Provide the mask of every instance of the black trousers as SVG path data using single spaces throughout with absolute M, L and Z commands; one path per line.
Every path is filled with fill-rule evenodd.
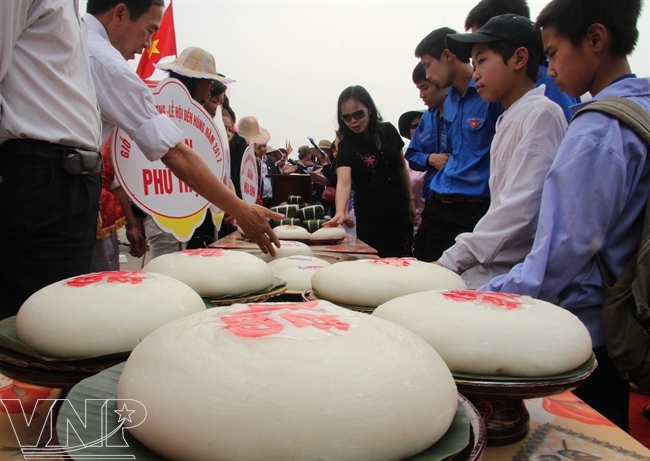
M 575 395 L 594 409 L 625 431 L 629 433 L 629 382 L 623 379 L 608 355 L 607 348 L 603 346 L 593 350 L 596 356 L 598 366 L 582 386 L 572 391 Z
M 456 237 L 461 233 L 473 231 L 476 224 L 485 214 L 489 207 L 489 202 L 477 203 L 443 203 L 432 198 L 426 204 L 421 216 L 422 221 L 414 240 L 414 255 L 417 259 L 428 262 L 436 261 L 441 257 L 443 252 L 454 245 Z
M 69 174 L 61 168 L 61 160 L 52 149 L 44 145 L 26 149 L 12 140 L 0 145 L 0 231 L 0 319 L 15 315 L 22 304 L 31 294 L 47 285 L 66 278 L 90 272 L 90 268 L 95 238 L 102 178 L 98 175 Z
M 365 243 L 369 245 L 378 251 L 378 256 L 383 258 L 390 257 L 408 257 L 412 255 L 413 235 L 413 227 L 410 221 L 408 209 L 404 212 L 388 217 L 356 217 L 357 237 Z

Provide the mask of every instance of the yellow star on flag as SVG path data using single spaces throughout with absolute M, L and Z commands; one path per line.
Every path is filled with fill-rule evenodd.
M 148 51 L 148 55 L 149 59 L 151 58 L 152 54 L 160 54 L 160 52 L 157 46 L 160 40 L 161 39 L 155 39 L 152 44 Z

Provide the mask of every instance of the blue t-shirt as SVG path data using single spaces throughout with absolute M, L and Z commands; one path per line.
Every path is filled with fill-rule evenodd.
M 442 195 L 458 194 L 471 197 L 489 198 L 490 146 L 495 133 L 495 126 L 498 118 L 505 110 L 501 103 L 486 103 L 476 90 L 473 78 L 463 96 L 452 86 L 448 91 L 444 106 L 444 120 L 447 125 L 447 140 L 450 156 L 445 166 L 434 175 L 429 186 L 430 191 Z
M 430 194 L 429 185 L 432 179 L 439 170 L 428 164 L 429 155 L 435 153 L 449 153 L 447 141 L 446 128 L 447 124 L 444 119 L 440 117 L 440 111 L 437 109 L 429 109 L 423 114 L 419 124 L 411 139 L 409 146 L 405 154 L 411 168 L 417 171 L 427 171 L 423 181 L 423 187 L 422 192 L 423 198 L 428 199 Z

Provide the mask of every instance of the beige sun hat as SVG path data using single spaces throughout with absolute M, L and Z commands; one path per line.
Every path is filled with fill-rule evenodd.
M 253 116 L 246 116 L 241 118 L 238 124 L 239 129 L 238 134 L 248 142 L 263 143 L 269 141 L 271 137 L 269 131 L 259 126 L 257 119 Z
M 218 80 L 224 83 L 232 83 L 236 80 L 229 79 L 217 71 L 214 56 L 210 53 L 198 47 L 188 47 L 182 51 L 180 55 L 171 63 L 159 63 L 153 64 L 156 68 L 167 71 L 171 71 L 184 76 L 193 78 Z

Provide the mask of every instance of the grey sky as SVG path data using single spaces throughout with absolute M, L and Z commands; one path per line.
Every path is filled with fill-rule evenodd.
M 398 117 L 407 110 L 424 108 L 411 79 L 411 73 L 418 60 L 412 55 L 418 42 L 433 29 L 449 26 L 462 33 L 465 15 L 478 1 L 443 0 L 422 2 L 410 1 L 309 1 L 225 1 L 173 0 L 178 52 L 189 46 L 200 46 L 215 55 L 218 70 L 238 82 L 229 85 L 228 93 L 237 117 L 253 114 L 272 135 L 271 146 L 282 147 L 289 138 L 295 150 L 312 136 L 316 139 L 333 139 L 336 126 L 336 101 L 341 91 L 349 85 L 360 84 L 368 89 L 384 119 L 396 125 Z M 634 72 L 643 77 L 650 76 L 650 17 L 645 0 L 644 9 L 638 25 L 640 37 L 636 50 L 630 61 Z M 529 1 L 531 15 L 534 19 L 548 1 Z M 153 77 L 164 78 L 165 74 L 156 72 Z

